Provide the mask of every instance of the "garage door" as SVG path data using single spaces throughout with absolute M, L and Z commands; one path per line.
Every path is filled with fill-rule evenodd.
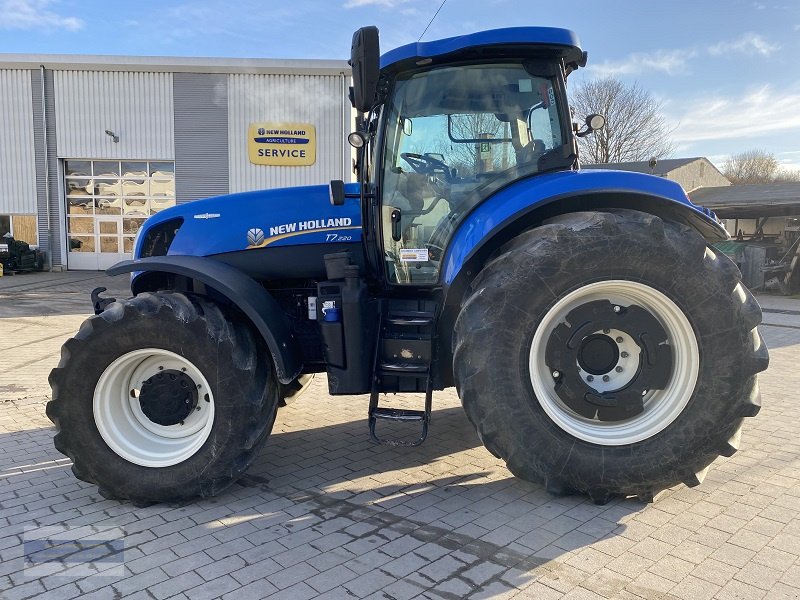
M 68 268 L 74 270 L 103 270 L 121 260 L 130 258 L 136 233 L 148 216 L 175 204 L 174 163 L 161 161 L 66 160 L 65 165 L 65 178 L 68 250 Z

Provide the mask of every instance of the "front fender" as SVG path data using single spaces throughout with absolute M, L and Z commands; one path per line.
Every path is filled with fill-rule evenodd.
M 273 359 L 278 379 L 281 383 L 288 384 L 296 378 L 302 369 L 302 357 L 299 345 L 293 335 L 288 321 L 276 300 L 257 282 L 234 267 L 209 258 L 176 255 L 152 257 L 123 261 L 107 269 L 106 273 L 111 276 L 136 272 L 130 288 L 134 294 L 150 290 L 147 274 L 163 273 L 183 276 L 200 282 L 224 297 L 234 306 L 247 316 L 266 342 Z
M 716 241 L 728 239 L 728 234 L 711 211 L 693 204 L 679 184 L 663 178 L 632 172 L 605 170 L 584 170 L 553 173 L 525 179 L 506 187 L 484 201 L 468 214 L 458 226 L 449 244 L 444 260 L 443 283 L 448 286 L 457 278 L 466 264 L 488 246 L 493 246 L 492 240 L 501 239 L 499 235 L 519 224 L 530 227 L 556 215 L 583 210 L 601 210 L 605 208 L 630 208 L 689 225 L 709 240 Z

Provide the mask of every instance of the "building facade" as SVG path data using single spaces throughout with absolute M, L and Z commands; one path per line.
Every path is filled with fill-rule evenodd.
M 0 239 L 6 232 L 45 251 L 52 269 L 103 269 L 129 256 L 138 229 L 148 216 L 172 205 L 205 197 L 249 190 L 326 183 L 332 179 L 351 180 L 351 153 L 345 139 L 353 124 L 353 114 L 347 95 L 351 74 L 345 61 L 214 59 L 133 57 L 0 55 Z

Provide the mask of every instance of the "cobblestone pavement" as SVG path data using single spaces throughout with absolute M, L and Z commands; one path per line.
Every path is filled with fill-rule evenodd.
M 762 297 L 766 310 L 763 332 L 771 348 L 772 367 L 762 376 L 763 410 L 746 424 L 741 449 L 734 457 L 715 461 L 701 487 L 669 489 L 650 506 L 628 498 L 597 507 L 582 497 L 552 498 L 539 486 L 514 479 L 499 461 L 484 450 L 463 414 L 453 390 L 435 393 L 431 438 L 419 449 L 379 447 L 368 442 L 365 397 L 329 397 L 324 378 L 316 378 L 311 391 L 278 413 L 275 429 L 260 457 L 241 482 L 219 497 L 180 506 L 159 505 L 141 508 L 101 498 L 95 487 L 74 479 L 67 460 L 52 447 L 53 428 L 43 412 L 50 391 L 45 377 L 57 362 L 61 343 L 76 330 L 88 310 L 86 292 L 106 279 L 89 273 L 30 274 L 0 279 L 0 597 L 5 599 L 218 598 L 356 599 L 561 598 L 800 598 L 800 409 L 795 395 L 800 387 L 800 301 Z M 47 572 L 48 564 L 25 569 L 23 539 L 34 539 L 42 526 L 68 526 L 75 537 L 97 536 L 99 528 L 118 527 L 124 534 L 124 567 L 94 563 L 62 573 Z M 122 296 L 124 280 L 111 289 Z

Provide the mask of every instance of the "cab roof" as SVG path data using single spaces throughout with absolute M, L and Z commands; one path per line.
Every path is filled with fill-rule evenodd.
M 585 65 L 585 54 L 575 33 L 566 29 L 546 27 L 515 27 L 489 30 L 427 42 L 418 42 L 405 45 L 385 53 L 380 60 L 381 71 L 400 71 L 426 59 L 434 60 L 446 56 L 456 59 L 463 57 L 467 58 L 476 51 L 493 49 L 509 51 L 522 46 L 535 47 L 528 50 L 537 49 L 559 58 L 564 58 L 568 64 L 573 63 L 575 67 Z

